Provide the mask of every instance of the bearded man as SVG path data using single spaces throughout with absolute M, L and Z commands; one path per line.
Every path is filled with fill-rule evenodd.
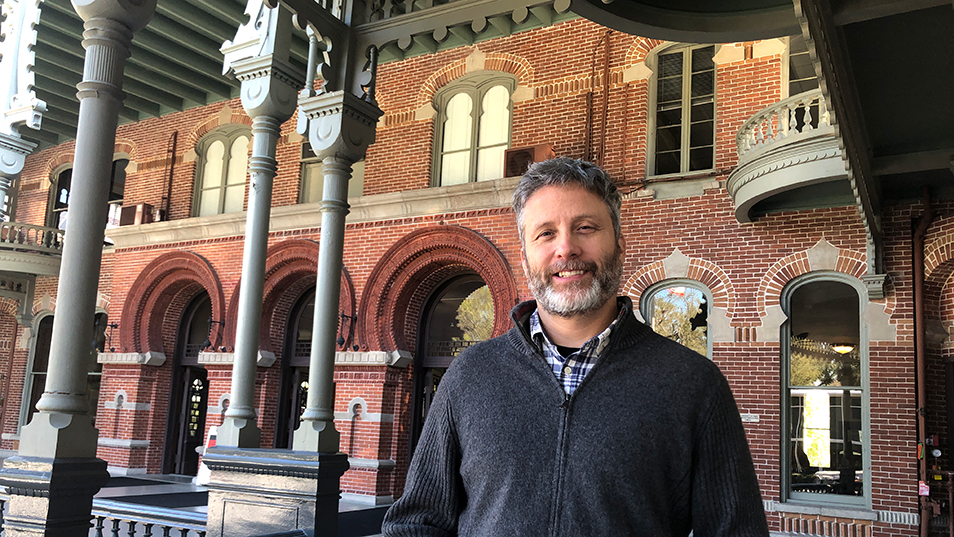
M 622 274 L 625 243 L 620 224 L 621 198 L 613 181 L 598 166 L 578 160 L 559 158 L 532 165 L 517 187 L 512 200 L 522 247 L 522 265 L 535 301 L 518 304 L 511 313 L 515 326 L 507 334 L 468 348 L 453 363 L 441 381 L 413 457 L 404 493 L 388 512 L 383 526 L 384 536 L 688 536 L 768 536 L 768 531 L 758 484 L 739 413 L 725 378 L 710 360 L 655 333 L 635 318 L 630 299 L 617 296 Z

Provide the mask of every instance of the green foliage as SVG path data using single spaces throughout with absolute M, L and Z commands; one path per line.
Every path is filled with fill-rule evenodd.
M 491 338 L 494 322 L 494 309 L 493 298 L 489 289 L 486 285 L 477 289 L 462 301 L 457 312 L 457 325 L 463 332 L 463 341 L 481 341 Z
M 701 291 L 688 287 L 681 287 L 661 290 L 654 295 L 654 309 L 652 319 L 652 327 L 657 333 L 675 341 L 703 355 L 707 355 L 707 326 L 700 326 L 693 329 L 690 321 L 702 312 L 705 302 L 705 297 Z

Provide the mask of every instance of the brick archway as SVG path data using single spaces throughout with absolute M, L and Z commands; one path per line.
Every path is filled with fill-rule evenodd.
M 421 301 L 442 281 L 457 274 L 477 273 L 488 286 L 494 298 L 495 317 L 493 335 L 503 334 L 510 327 L 509 312 L 519 299 L 511 268 L 502 254 L 489 240 L 469 229 L 458 226 L 438 225 L 416 230 L 403 237 L 388 250 L 373 270 L 366 284 L 359 313 L 358 335 L 362 350 L 413 350 L 415 344 L 408 337 L 409 325 L 416 327 Z
M 204 290 L 210 296 L 213 317 L 222 319 L 225 312 L 224 294 L 220 280 L 209 262 L 196 253 L 182 251 L 165 254 L 151 261 L 140 274 L 129 290 L 123 307 L 120 331 L 120 346 L 124 352 L 144 352 L 151 351 L 164 352 L 163 329 L 167 320 L 177 324 L 185 304 L 181 299 L 183 295 L 194 296 Z
M 287 329 L 288 319 L 291 309 L 301 296 L 316 284 L 319 244 L 313 241 L 296 239 L 281 242 L 268 249 L 266 256 L 265 278 L 260 339 L 260 349 L 278 354 L 283 344 L 281 338 L 273 339 L 272 334 L 283 335 Z M 340 309 L 347 315 L 353 316 L 355 312 L 355 294 L 353 282 L 347 270 L 343 266 L 340 283 Z M 234 348 L 238 311 L 238 299 L 241 289 L 240 280 L 231 298 L 226 323 L 225 339 L 226 345 Z
M 714 263 L 700 258 L 689 257 L 685 273 L 669 273 L 663 260 L 657 261 L 641 268 L 631 275 L 621 287 L 622 293 L 631 297 L 638 310 L 643 292 L 651 286 L 666 279 L 683 278 L 696 281 L 707 287 L 712 296 L 712 307 L 724 309 L 730 322 L 735 317 L 737 298 L 735 288 L 728 276 L 723 269 Z
M 789 281 L 803 274 L 817 270 L 831 270 L 853 276 L 860 280 L 867 270 L 865 254 L 846 249 L 837 249 L 837 256 L 832 266 L 813 267 L 810 259 L 809 250 L 794 253 L 779 260 L 769 268 L 763 276 L 758 287 L 757 298 L 757 310 L 760 316 L 765 316 L 767 308 L 781 306 L 781 292 Z M 823 238 L 815 248 L 823 243 L 828 244 Z

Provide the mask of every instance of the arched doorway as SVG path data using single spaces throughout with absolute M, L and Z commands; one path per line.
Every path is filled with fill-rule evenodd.
M 493 296 L 485 282 L 475 272 L 454 276 L 436 287 L 422 309 L 422 321 L 418 332 L 417 359 L 414 366 L 415 392 L 411 434 L 412 449 L 416 444 L 435 393 L 442 377 L 456 356 L 469 346 L 492 337 L 495 318 Z
M 313 287 L 299 299 L 292 310 L 289 321 L 284 348 L 282 367 L 282 385 L 278 418 L 276 426 L 275 444 L 277 448 L 289 448 L 292 444 L 292 436 L 300 423 L 301 416 L 306 407 L 308 387 L 308 378 L 315 304 L 315 290 Z
M 212 316 L 212 304 L 209 296 L 205 291 L 193 299 L 185 309 L 177 333 L 173 365 L 166 438 L 162 472 L 186 475 L 197 475 L 199 455 L 196 449 L 203 445 L 208 393 L 207 371 L 198 364 L 198 356 L 210 332 Z

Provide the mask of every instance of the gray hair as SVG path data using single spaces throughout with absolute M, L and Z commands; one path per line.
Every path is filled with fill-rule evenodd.
M 601 198 L 608 208 L 617 240 L 622 236 L 620 216 L 622 200 L 616 185 L 606 172 L 596 165 L 581 159 L 574 159 L 567 157 L 557 157 L 542 162 L 534 163 L 522 177 L 513 194 L 512 207 L 515 212 L 520 240 L 522 245 L 524 240 L 524 209 L 529 198 L 538 190 L 547 186 L 560 186 L 577 185 Z

